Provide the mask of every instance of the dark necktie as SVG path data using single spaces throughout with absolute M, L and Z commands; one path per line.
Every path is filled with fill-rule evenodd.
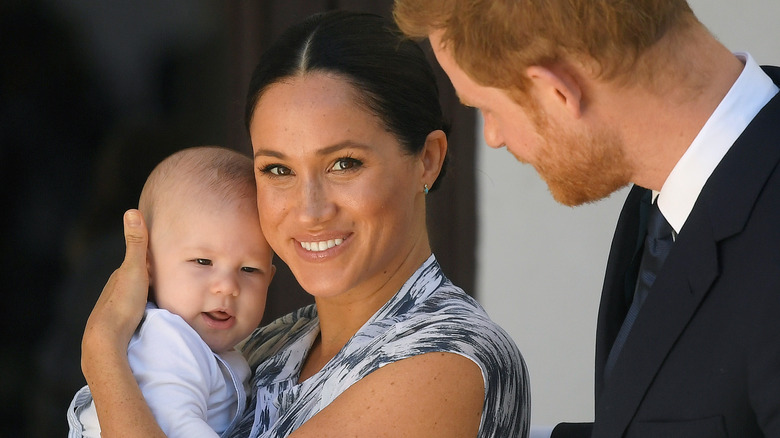
M 650 208 L 647 224 L 647 235 L 645 239 L 643 253 L 637 279 L 637 284 L 631 305 L 609 354 L 605 368 L 605 376 L 609 377 L 621 350 L 638 315 L 640 308 L 646 299 L 651 288 L 674 242 L 673 237 L 673 230 L 660 211 L 655 201 Z

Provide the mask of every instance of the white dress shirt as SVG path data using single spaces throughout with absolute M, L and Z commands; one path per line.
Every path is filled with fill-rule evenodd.
M 748 53 L 734 53 L 745 65 L 741 74 L 705 124 L 665 181 L 658 198 L 659 209 L 677 234 L 681 231 L 703 187 L 717 166 L 733 144 L 760 110 L 777 94 L 778 88 Z
M 658 196 L 659 209 L 675 231 L 675 235 L 681 231 L 703 187 L 717 166 L 733 144 L 760 110 L 778 93 L 778 88 L 760 67 L 748 52 L 734 53 L 745 65 L 741 74 L 707 121 L 665 181 L 660 192 L 653 191 L 653 199 Z M 553 427 L 535 426 L 531 427 L 530 438 L 550 438 Z

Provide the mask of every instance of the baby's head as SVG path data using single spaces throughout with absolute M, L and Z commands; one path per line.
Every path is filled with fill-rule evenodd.
M 212 350 L 218 353 L 230 350 L 260 324 L 266 301 L 267 289 L 275 271 L 272 261 L 273 253 L 262 233 L 259 222 L 252 159 L 237 152 L 220 147 L 197 147 L 180 151 L 163 160 L 151 173 L 142 191 L 139 206 L 149 228 L 149 244 L 148 261 L 150 277 L 150 298 L 160 307 L 180 316 L 195 329 Z

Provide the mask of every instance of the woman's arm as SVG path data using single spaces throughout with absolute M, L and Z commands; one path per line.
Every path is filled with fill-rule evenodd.
M 82 370 L 92 393 L 103 437 L 164 437 L 151 412 L 134 378 L 127 359 L 126 349 L 134 331 L 141 321 L 147 297 L 149 284 L 146 258 L 147 244 L 147 231 L 141 215 L 137 210 L 130 210 L 124 216 L 126 252 L 122 265 L 111 275 L 96 304 L 87 322 L 82 343 Z
M 484 383 L 480 368 L 468 358 L 452 353 L 427 353 L 398 361 L 380 368 L 356 383 L 335 399 L 332 403 L 290 435 L 291 438 L 330 437 L 410 437 L 473 438 L 478 435 L 485 395 Z

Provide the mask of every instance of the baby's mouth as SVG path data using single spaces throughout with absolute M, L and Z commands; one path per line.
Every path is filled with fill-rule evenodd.
M 210 312 L 205 312 L 204 314 L 209 318 L 216 321 L 220 321 L 221 322 L 226 321 L 231 318 L 231 315 L 223 311 L 212 311 Z

